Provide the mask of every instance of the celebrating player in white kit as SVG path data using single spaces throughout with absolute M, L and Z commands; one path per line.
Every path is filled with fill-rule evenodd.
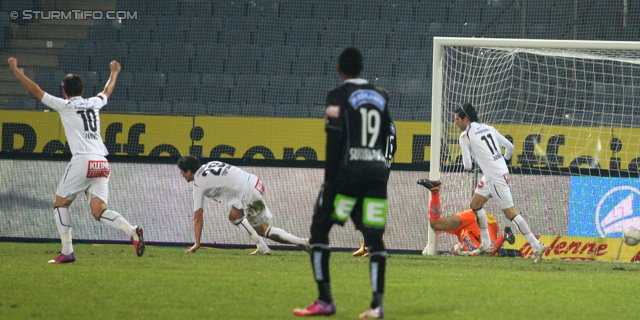
M 252 239 L 258 248 L 251 254 L 272 254 L 262 237 L 266 237 L 279 243 L 299 245 L 304 251 L 309 251 L 309 245 L 308 240 L 294 236 L 279 228 L 270 226 L 270 222 L 273 216 L 263 199 L 263 195 L 265 191 L 265 186 L 261 179 L 235 166 L 219 161 L 213 161 L 203 165 L 196 156 L 187 155 L 181 158 L 178 163 L 181 174 L 187 182 L 193 182 L 194 224 L 195 244 L 185 252 L 190 253 L 196 252 L 201 244 L 201 236 L 203 228 L 203 206 L 204 196 L 213 199 L 222 204 L 226 204 L 230 206 L 229 220 Z
M 44 104 L 59 113 L 65 132 L 72 156 L 64 176 L 58 186 L 54 206 L 56 225 L 61 238 L 62 246 L 62 251 L 60 255 L 48 263 L 70 263 L 76 260 L 72 245 L 71 222 L 69 207 L 78 195 L 84 192 L 89 200 L 90 210 L 96 220 L 125 233 L 131 238 L 137 255 L 142 257 L 145 247 L 142 228 L 133 226 L 117 212 L 108 209 L 107 205 L 109 192 L 108 185 L 110 173 L 110 165 L 105 157 L 108 153 L 101 137 L 99 110 L 106 105 L 107 101 L 114 89 L 117 77 L 121 68 L 120 64 L 114 60 L 110 64 L 111 74 L 102 92 L 95 97 L 87 99 L 82 98 L 84 90 L 82 77 L 69 73 L 62 81 L 64 99 L 52 96 L 44 91 L 18 68 L 16 58 L 12 57 L 8 59 L 10 68 L 25 88 Z
M 540 262 L 546 250 L 546 245 L 538 241 L 530 229 L 528 224 L 515 208 L 509 186 L 509 173 L 506 161 L 510 160 L 514 150 L 514 146 L 492 126 L 480 123 L 475 109 L 469 102 L 455 110 L 455 123 L 462 131 L 459 139 L 465 171 L 473 170 L 472 157 L 483 172 L 483 176 L 478 184 L 471 202 L 470 207 L 476 214 L 479 228 L 481 232 L 482 244 L 475 254 L 482 253 L 492 255 L 496 249 L 490 245 L 491 241 L 488 229 L 487 216 L 483 206 L 492 196 L 503 211 L 506 217 L 515 224 L 534 250 L 535 262 Z M 506 151 L 504 157 L 500 147 L 504 147 Z

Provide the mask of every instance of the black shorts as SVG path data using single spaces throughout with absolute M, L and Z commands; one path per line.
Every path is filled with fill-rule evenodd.
M 323 188 L 323 191 L 319 197 L 314 219 L 343 225 L 350 217 L 357 229 L 362 230 L 362 228 L 385 229 L 387 218 L 387 181 L 339 181 L 335 185 Z

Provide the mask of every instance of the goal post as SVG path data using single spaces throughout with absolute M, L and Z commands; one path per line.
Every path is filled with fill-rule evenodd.
M 634 199 L 640 199 L 640 185 L 624 177 L 637 177 L 640 160 L 640 128 L 640 42 L 506 39 L 434 37 L 433 48 L 430 171 L 430 180 L 442 180 L 442 211 L 445 216 L 468 208 L 473 175 L 460 172 L 459 130 L 453 123 L 453 111 L 467 101 L 476 107 L 481 122 L 493 125 L 515 145 L 511 167 L 512 177 L 510 182 L 516 209 L 526 216 L 534 234 L 621 237 L 622 228 L 638 220 L 630 209 Z M 452 240 L 439 245 L 436 233 L 429 227 L 428 242 L 422 254 L 435 255 L 439 250 L 448 250 Z M 501 229 L 509 224 L 499 208 L 490 200 L 485 207 L 498 219 Z M 622 185 L 631 185 L 628 196 L 618 195 L 619 199 L 607 200 L 608 194 Z M 584 195 L 592 191 L 594 200 Z

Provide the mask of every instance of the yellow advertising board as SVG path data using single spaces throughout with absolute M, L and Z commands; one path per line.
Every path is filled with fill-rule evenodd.
M 189 154 L 198 154 L 206 157 L 272 159 L 325 160 L 325 144 L 324 121 L 320 119 L 293 118 L 207 117 L 129 115 L 101 114 L 101 134 L 111 154 L 135 156 L 173 156 Z M 571 166 L 629 169 L 636 170 L 640 162 L 640 128 L 629 128 L 545 126 L 502 124 L 495 127 L 515 144 L 513 166 L 565 168 Z M 35 153 L 63 152 L 66 140 L 57 112 L 0 111 L 2 124 L 1 151 Z M 431 132 L 430 123 L 397 121 L 397 152 L 395 158 L 395 163 L 412 163 L 429 161 Z M 446 135 L 448 139 L 445 150 L 448 154 L 443 164 L 453 164 L 460 155 L 458 142 L 459 129 L 452 125 Z
M 542 259 L 604 261 L 640 262 L 640 246 L 628 246 L 623 243 L 622 239 L 566 236 L 551 236 L 545 235 L 539 237 L 539 240 L 547 245 L 547 250 Z M 503 244 L 505 249 L 515 249 L 520 251 L 523 258 L 533 258 L 533 249 L 521 235 L 516 235 L 516 242 L 512 245 L 507 243 Z

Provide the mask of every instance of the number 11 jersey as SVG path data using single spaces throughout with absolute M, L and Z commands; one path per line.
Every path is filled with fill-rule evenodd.
M 459 141 L 462 152 L 464 166 L 466 170 L 471 170 L 472 166 L 471 161 L 471 157 L 473 157 L 482 171 L 484 175 L 490 178 L 502 178 L 504 174 L 508 174 L 508 168 L 504 159 L 510 159 L 513 153 L 514 146 L 492 126 L 473 122 L 461 133 Z M 500 147 L 504 147 L 506 151 L 504 157 Z

